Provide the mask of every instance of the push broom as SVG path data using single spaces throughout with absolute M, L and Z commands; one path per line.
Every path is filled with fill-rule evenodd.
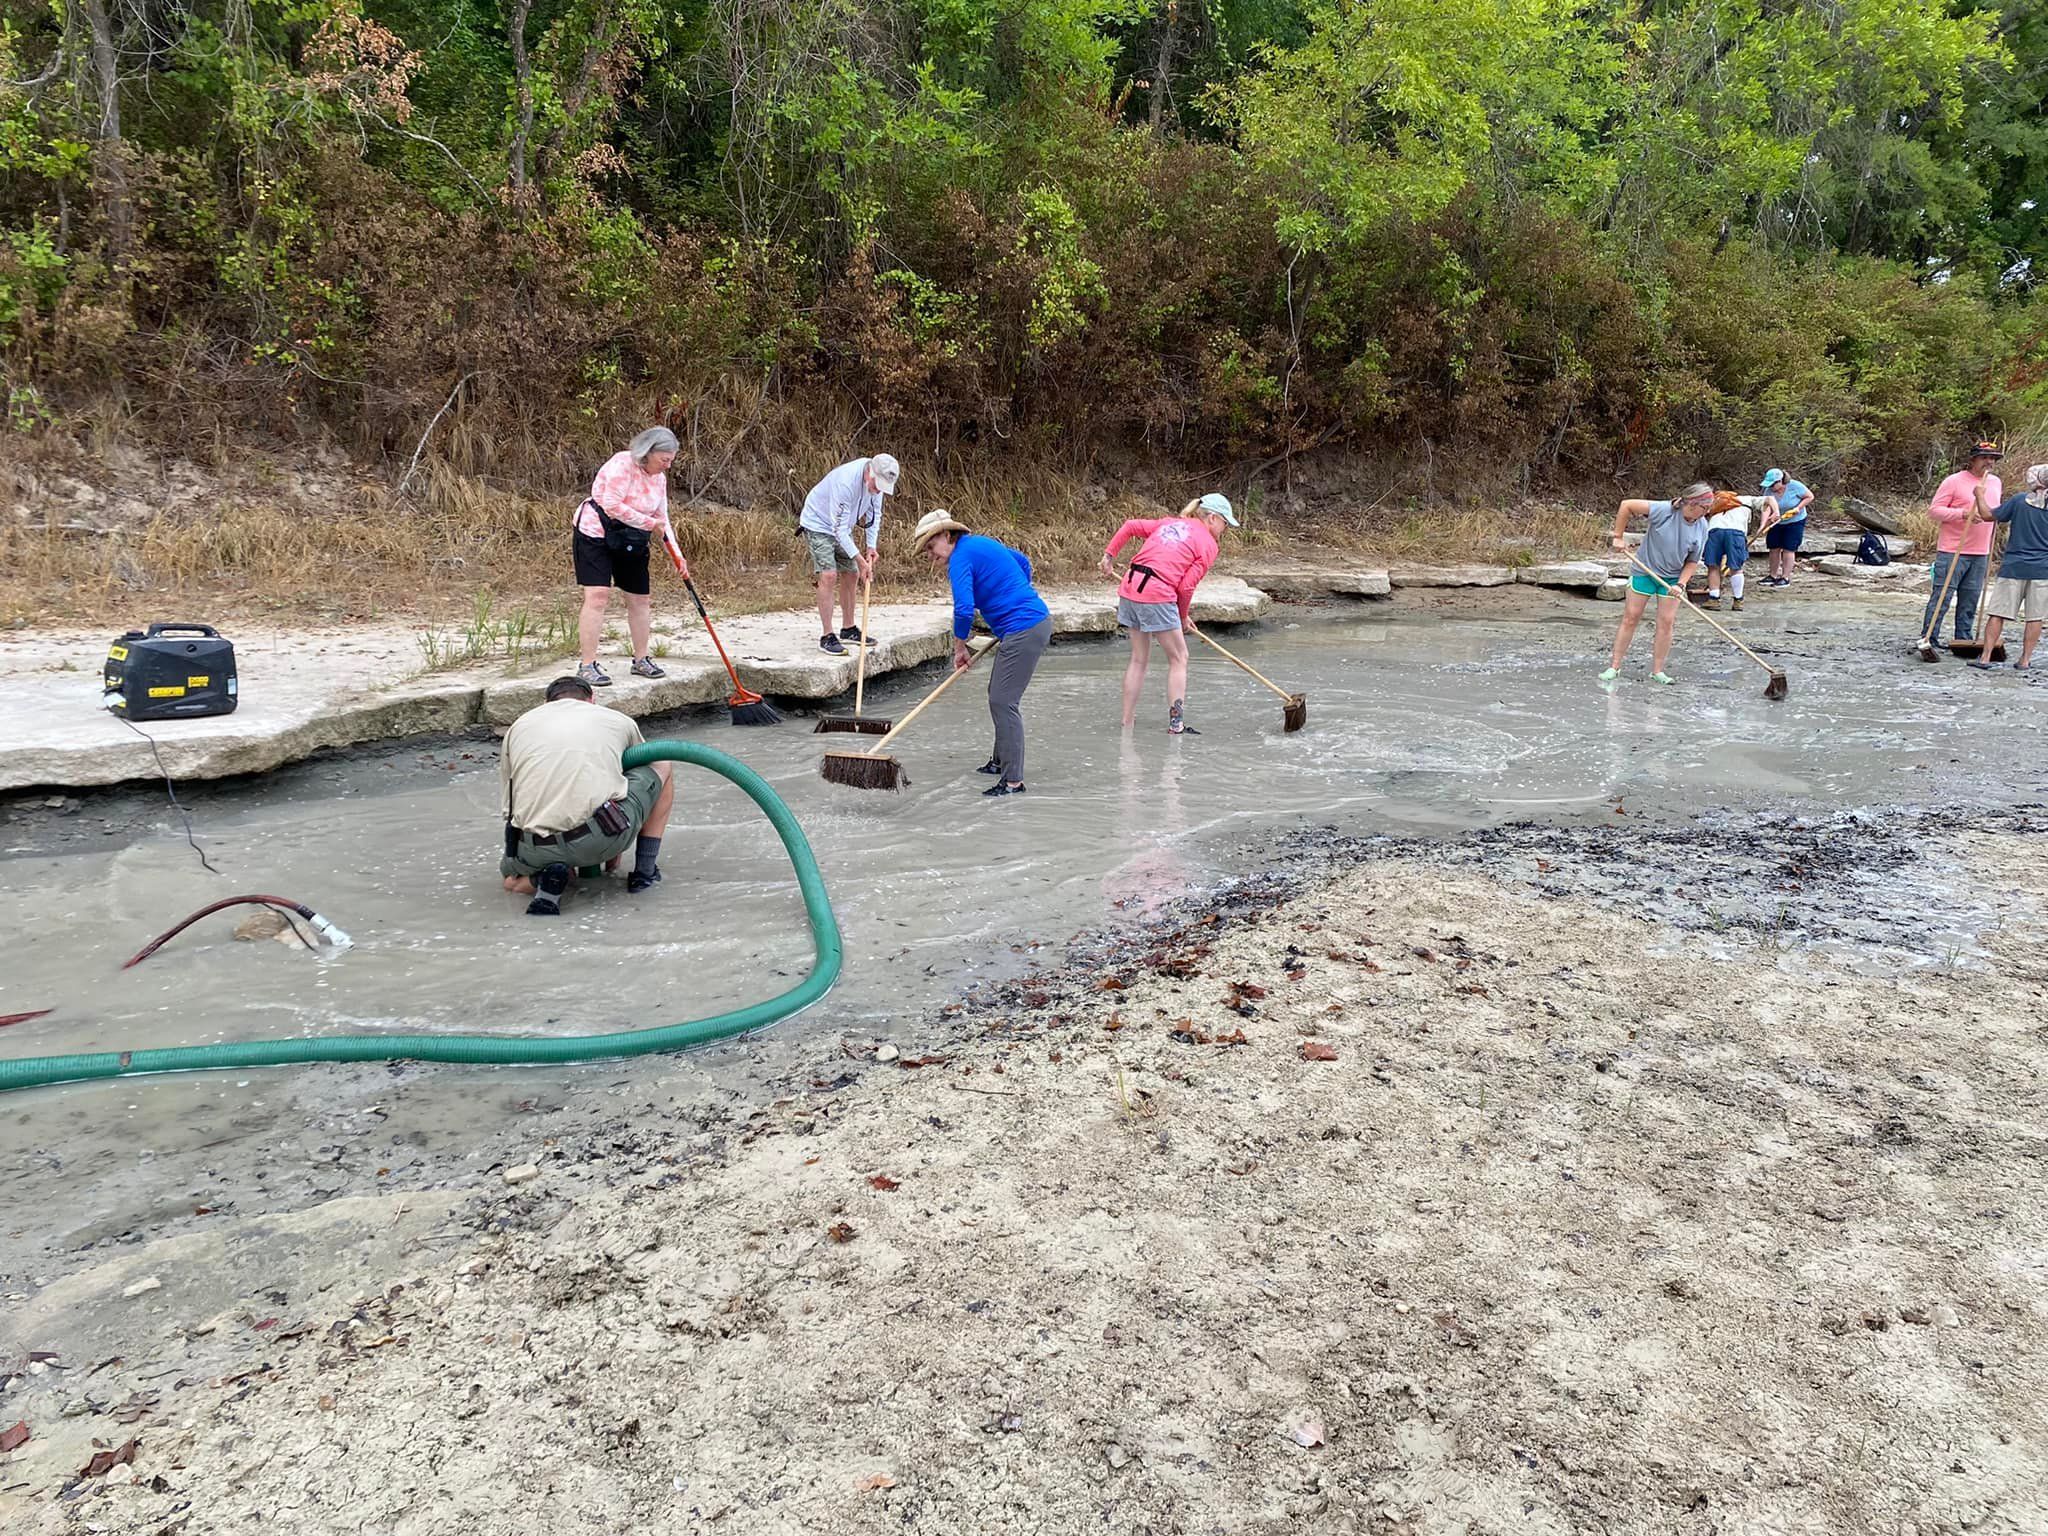
M 731 722 L 735 726 L 771 726 L 781 723 L 781 717 L 762 696 L 747 689 L 741 684 L 733 665 L 718 636 L 699 593 L 688 576 L 683 576 L 684 584 L 732 682 L 733 692 L 728 698 Z M 664 526 L 664 542 L 679 573 L 684 568 L 681 554 L 671 531 Z
M 863 710 L 865 667 L 871 643 L 869 639 L 869 597 L 872 583 L 863 581 L 860 629 L 861 638 L 860 655 L 857 664 L 855 709 L 852 717 L 838 716 L 820 717 L 814 727 L 814 734 L 835 733 L 854 733 L 886 736 L 892 730 L 892 721 L 879 717 L 864 717 Z
M 1945 614 L 1958 571 L 1965 556 L 1959 551 L 1951 555 L 1951 563 L 1943 583 L 1939 598 L 1931 610 L 1931 614 L 1926 630 L 1920 638 L 1917 648 L 1918 660 L 1927 663 L 1937 663 L 1940 659 L 1940 651 L 1932 642 L 1932 636 Z
M 1781 700 L 1789 694 L 1789 679 L 1782 669 L 1776 668 L 1744 643 L 1703 608 L 1691 608 L 1694 614 L 1708 623 L 1747 657 L 1765 670 L 1769 676 L 1763 697 L 1770 700 Z M 1683 596 L 1676 587 L 1645 565 L 1632 551 L 1629 558 L 1636 567 L 1655 581 L 1669 594 Z
M 1987 556 L 1987 570 L 1976 618 L 1975 629 L 1980 636 L 1985 627 L 1993 576 L 2002 557 L 2005 538 L 2001 529 L 1993 548 Z M 1985 655 L 1983 642 L 1979 637 L 1966 640 L 1952 640 L 1949 645 L 1950 652 L 1959 657 L 1974 657 L 1994 663 L 2004 663 L 2007 659 L 2007 651 L 2003 639 Z
M 1194 630 L 1197 636 L 1236 666 L 1283 699 L 1283 733 L 1296 733 L 1306 724 L 1306 693 L 1290 693 L 1236 656 L 1204 632 Z
M 910 783 L 900 762 L 884 752 L 890 742 L 972 667 L 988 651 L 996 648 L 996 642 L 990 641 L 973 649 L 967 667 L 956 668 L 869 749 L 863 752 L 827 751 L 821 762 L 821 776 L 829 783 L 862 789 L 898 791 Z

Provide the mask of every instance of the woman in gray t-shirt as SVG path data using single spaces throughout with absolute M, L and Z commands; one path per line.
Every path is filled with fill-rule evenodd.
M 1705 520 L 1713 507 L 1714 488 L 1698 481 L 1673 500 L 1628 499 L 1620 503 L 1612 533 L 1613 549 L 1627 554 L 1626 532 L 1632 519 L 1646 516 L 1649 528 L 1635 557 L 1644 568 L 1635 570 L 1608 666 L 1600 681 L 1610 683 L 1617 679 L 1649 599 L 1660 598 L 1653 645 L 1651 681 L 1668 685 L 1675 681 L 1665 670 L 1678 608 L 1687 582 L 1701 558 L 1706 536 Z

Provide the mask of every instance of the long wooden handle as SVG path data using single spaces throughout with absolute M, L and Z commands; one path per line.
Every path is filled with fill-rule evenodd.
M 1284 699 L 1291 701 L 1295 695 L 1278 685 L 1236 656 L 1205 633 L 1197 629 L 1195 634 L 1231 662 Z
M 885 735 L 879 738 L 869 752 L 859 755 L 880 756 L 891 741 L 907 727 L 975 664 L 987 652 L 995 649 L 997 642 L 992 642 L 972 649 L 967 667 L 956 668 Z
M 864 579 L 862 589 L 860 632 L 860 654 L 857 670 L 855 718 L 859 718 L 863 712 L 865 666 L 870 646 L 869 635 L 869 597 L 872 584 Z
M 1938 601 L 1930 611 L 1928 627 L 1921 637 L 1920 644 L 1924 649 L 1930 645 L 1932 635 L 1938 628 L 1964 556 L 1959 550 L 1952 555 L 1950 570 L 1944 581 Z
M 1980 603 L 1973 632 L 1980 640 L 1986 620 L 1989 599 L 2003 551 L 2007 546 L 2008 530 L 2005 526 L 1995 529 L 1991 546 L 1987 553 L 1987 566 L 1984 580 L 1980 593 Z
M 1780 670 L 1760 656 L 1703 609 L 1691 608 L 1694 614 L 1705 621 L 1752 661 L 1774 676 Z M 1631 550 L 1629 557 L 1632 563 L 1645 574 L 1649 575 L 1664 588 L 1667 593 L 1684 599 L 1682 593 L 1670 582 L 1648 567 Z

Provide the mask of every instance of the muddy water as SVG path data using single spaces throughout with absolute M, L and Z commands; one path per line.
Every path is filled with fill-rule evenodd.
M 0 1234 L 0 1270 L 21 1279 L 48 1253 L 184 1220 L 193 1205 L 260 1207 L 348 1189 L 477 1177 L 568 1123 L 529 1112 L 748 1101 L 768 1079 L 813 1073 L 838 1040 L 907 1028 L 974 980 L 1017 975 L 1080 929 L 1137 920 L 1167 901 L 1259 864 L 1277 837 L 1308 825 L 1445 837 L 1506 822 L 1670 824 L 1706 814 L 1709 827 L 1756 812 L 1899 804 L 1996 805 L 2039 796 L 2048 725 L 2031 679 L 1908 660 L 1914 605 L 1758 600 L 1743 629 L 1775 650 L 1794 678 L 1789 700 L 1765 702 L 1762 674 L 1719 642 L 1681 640 L 1678 689 L 1643 682 L 1648 640 L 1622 686 L 1595 682 L 1616 608 L 1519 592 L 1481 602 L 1293 608 L 1230 641 L 1256 667 L 1311 694 L 1309 730 L 1282 737 L 1279 704 L 1212 656 L 1197 655 L 1190 713 L 1201 734 L 1172 740 L 1162 731 L 1163 672 L 1156 669 L 1138 731 L 1116 729 L 1120 642 L 1056 646 L 1028 697 L 1030 794 L 1000 803 L 981 800 L 988 721 L 972 682 L 938 705 L 897 746 L 914 783 L 900 797 L 831 789 L 815 773 L 822 745 L 802 717 L 777 730 L 735 732 L 718 716 L 656 723 L 650 731 L 739 753 L 789 800 L 816 848 L 848 942 L 846 977 L 824 1005 L 761 1040 L 676 1058 L 572 1068 L 321 1068 L 86 1085 L 0 1100 L 0 1164 L 17 1171 Z M 222 878 L 207 876 L 168 819 L 108 850 L 8 835 L 0 889 L 0 1013 L 55 1005 L 55 1014 L 0 1034 L 8 1053 L 144 1047 L 342 1030 L 593 1032 L 704 1016 L 788 987 L 810 958 L 801 909 L 773 833 L 738 792 L 708 774 L 686 772 L 657 893 L 629 900 L 617 886 L 577 894 L 561 922 L 528 921 L 495 881 L 496 764 L 488 742 L 339 760 L 202 803 L 198 829 Z M 232 917 L 213 917 L 131 972 L 120 961 L 176 917 L 228 891 L 267 891 L 307 901 L 353 933 L 358 947 L 333 962 L 229 937 Z M 938 673 L 887 680 L 869 694 L 873 713 L 902 715 Z

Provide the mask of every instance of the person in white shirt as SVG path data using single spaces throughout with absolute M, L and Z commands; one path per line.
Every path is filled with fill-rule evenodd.
M 871 582 L 878 559 L 878 541 L 883 499 L 896 491 L 901 469 L 895 457 L 882 453 L 841 464 L 819 481 L 807 495 L 798 524 L 817 579 L 817 601 L 821 624 L 820 649 L 832 655 L 845 655 L 844 640 L 866 645 L 867 639 L 855 622 L 857 583 Z M 844 624 L 835 634 L 832 622 L 835 586 Z M 856 530 L 864 534 L 865 551 L 855 541 Z
M 1744 568 L 1749 553 L 1750 515 L 1777 507 L 1772 497 L 1718 492 L 1706 522 L 1707 534 L 1702 558 L 1708 581 L 1707 600 L 1718 605 L 1721 598 L 1722 571 L 1727 570 L 1734 611 L 1742 611 L 1745 585 Z

